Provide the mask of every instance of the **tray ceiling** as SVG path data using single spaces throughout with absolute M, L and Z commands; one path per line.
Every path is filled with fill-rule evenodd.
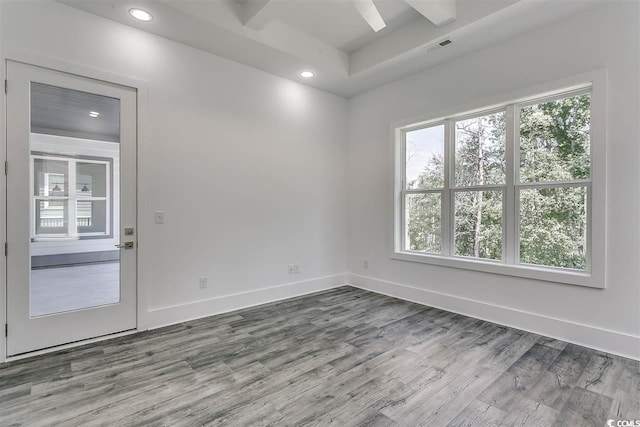
M 273 0 L 57 0 L 62 3 L 256 68 L 346 97 L 351 96 L 461 55 L 507 39 L 518 34 L 605 2 L 603 0 Z M 143 8 L 153 15 L 152 22 L 138 22 L 127 13 L 133 7 Z M 303 80 L 298 73 L 304 69 L 314 70 L 316 77 Z M 442 48 L 437 45 L 448 38 L 454 42 Z

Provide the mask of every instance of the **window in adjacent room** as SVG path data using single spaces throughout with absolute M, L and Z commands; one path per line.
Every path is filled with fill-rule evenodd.
M 34 192 L 33 201 L 35 206 L 32 230 L 32 239 L 58 238 L 69 238 L 111 236 L 111 201 L 110 160 L 88 160 L 42 155 L 32 155 L 32 164 Z

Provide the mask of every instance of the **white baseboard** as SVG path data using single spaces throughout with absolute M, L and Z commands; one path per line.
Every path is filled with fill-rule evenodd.
M 185 304 L 153 309 L 145 314 L 145 323 L 150 330 L 174 324 L 304 295 L 347 285 L 432 307 L 562 340 L 576 344 L 633 359 L 640 360 L 640 337 L 505 307 L 431 291 L 406 285 L 355 274 L 346 273 L 317 278 L 208 299 Z M 44 350 L 42 353 L 83 345 L 91 341 L 85 341 L 66 346 Z M 96 339 L 103 340 L 111 336 Z
M 346 273 L 317 278 L 249 291 L 178 305 L 153 309 L 149 310 L 145 316 L 145 325 L 148 325 L 148 329 L 152 329 L 232 311 L 321 291 L 343 286 L 346 282 Z
M 640 337 L 546 316 L 515 309 L 431 291 L 406 285 L 355 274 L 348 274 L 347 279 L 350 286 L 437 308 L 475 318 L 523 330 L 629 358 L 640 360 Z
M 291 298 L 338 287 L 345 286 L 347 275 L 345 273 L 327 276 L 234 294 L 183 304 L 149 310 L 143 317 L 145 326 L 138 325 L 136 330 L 113 334 L 45 349 L 18 356 L 7 358 L 0 356 L 0 363 L 28 358 L 65 349 L 69 349 L 126 335 L 149 329 L 155 329 L 165 326 L 211 316 L 267 303 Z

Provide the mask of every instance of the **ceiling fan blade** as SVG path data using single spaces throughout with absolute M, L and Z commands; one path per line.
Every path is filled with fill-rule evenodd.
M 355 8 L 375 32 L 377 32 L 386 27 L 386 24 L 372 0 L 352 0 L 352 4 L 353 4 Z

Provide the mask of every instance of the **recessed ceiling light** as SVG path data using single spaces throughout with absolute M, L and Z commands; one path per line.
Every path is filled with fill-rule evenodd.
M 99 112 L 91 111 L 89 112 L 89 116 L 93 118 L 97 118 L 100 114 Z
M 301 73 L 300 71 L 300 76 L 304 78 L 311 78 L 315 76 L 315 73 L 311 71 L 302 71 Z
M 152 15 L 148 12 L 144 10 L 136 8 L 133 8 L 129 10 L 130 15 L 137 19 L 138 20 L 145 22 L 149 22 L 153 19 Z

